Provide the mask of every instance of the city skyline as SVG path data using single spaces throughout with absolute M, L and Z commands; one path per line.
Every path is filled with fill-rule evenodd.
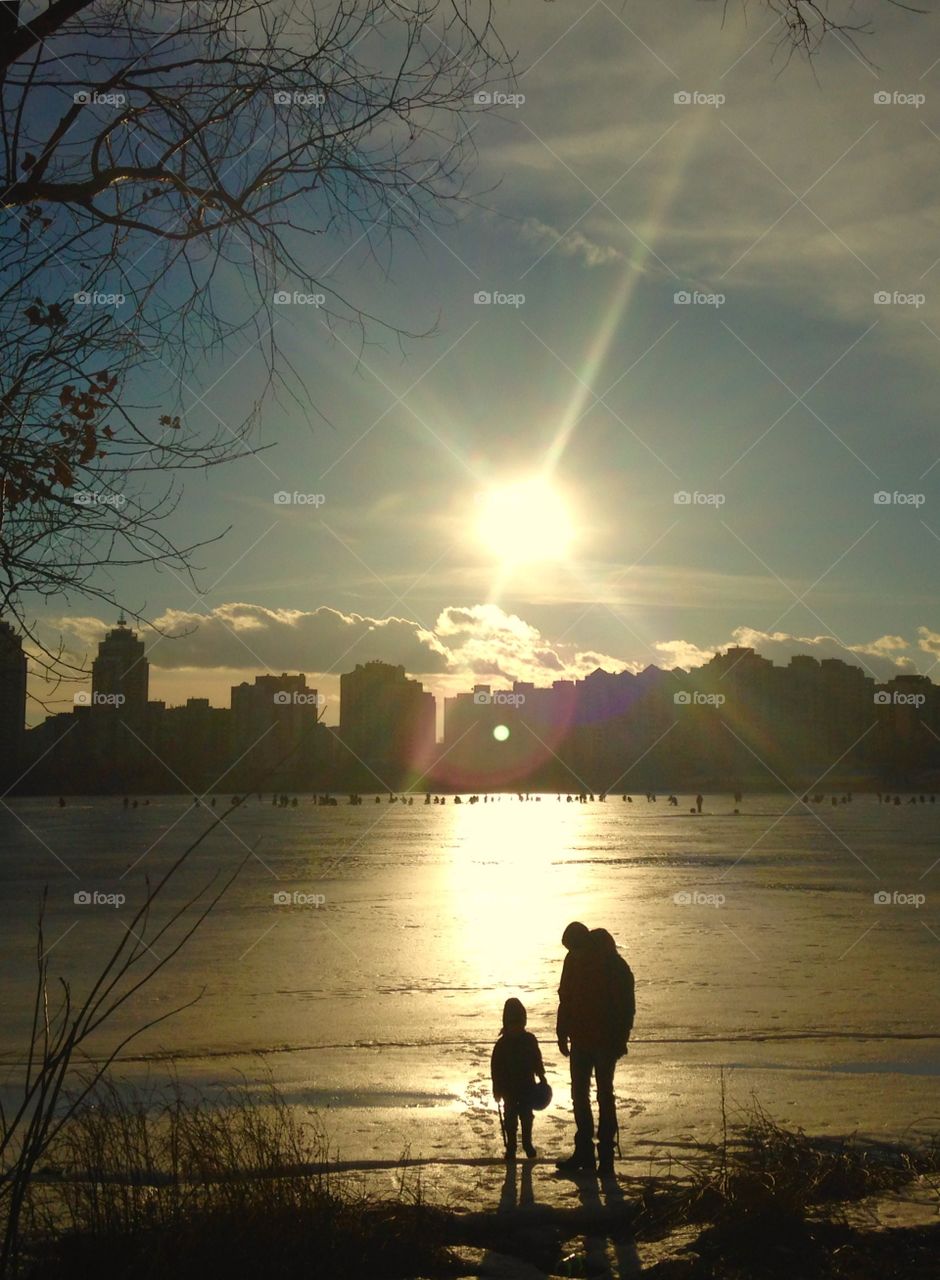
M 924 677 L 933 684 L 933 663 L 928 663 L 926 672 L 885 657 L 884 653 L 857 655 L 824 637 L 813 654 L 808 643 L 793 637 L 775 636 L 764 646 L 751 630 L 742 629 L 732 640 L 712 651 L 686 652 L 686 664 L 661 662 L 618 664 L 602 655 L 582 655 L 598 663 L 578 675 L 543 673 L 542 682 L 491 670 L 485 677 L 474 672 L 442 674 L 427 693 L 435 699 L 437 738 L 443 738 L 445 703 L 479 687 L 510 692 L 520 686 L 547 689 L 554 685 L 581 681 L 593 674 L 636 676 L 652 668 L 665 673 L 696 673 L 730 651 L 752 651 L 779 670 L 806 659 L 818 664 L 842 664 L 857 669 L 876 684 L 886 684 L 900 677 Z M 307 662 L 287 663 L 281 672 L 269 667 L 264 671 L 225 667 L 220 672 L 224 686 L 207 698 L 204 691 L 185 693 L 179 702 L 160 695 L 165 670 L 154 666 L 145 643 L 121 615 L 115 626 L 104 629 L 97 656 L 89 664 L 89 678 L 65 696 L 51 701 L 49 708 L 26 705 L 25 726 L 34 727 L 49 716 L 69 711 L 75 705 L 88 705 L 95 687 L 106 693 L 110 679 L 119 678 L 122 662 L 131 678 L 149 692 L 150 700 L 176 709 L 195 699 L 215 708 L 231 707 L 236 684 L 224 682 L 227 671 L 245 675 L 255 682 L 287 679 L 290 665 L 303 677 L 318 681 L 320 720 L 329 726 L 340 726 L 340 691 L 345 672 L 326 672 Z M 107 655 L 109 639 L 123 632 L 134 643 L 124 656 Z M 433 685 L 435 681 L 401 663 L 392 663 L 400 667 L 410 680 Z M 387 663 L 385 658 L 370 652 L 354 665 Z M 7 624 L 5 633 L 16 641 L 16 631 Z M 296 649 L 291 656 L 303 658 L 303 653 Z M 245 687 L 250 679 L 237 682 Z
M 850 789 L 940 786 L 940 688 L 924 675 L 901 672 L 884 684 L 840 659 L 793 655 L 786 666 L 778 666 L 749 647 L 733 647 L 693 669 L 649 667 L 640 672 L 595 670 L 580 680 L 557 679 L 544 686 L 517 680 L 504 690 L 482 681 L 439 702 L 399 665 L 371 659 L 341 674 L 338 724 L 326 724 L 327 697 L 301 673 L 261 674 L 231 687 L 229 707 L 214 707 L 202 696 L 173 707 L 150 697 L 150 666 L 143 642 L 122 616 L 100 643 L 92 666 L 93 690 L 77 692 L 70 712 L 54 714 L 25 733 L 25 657 L 10 627 L 3 631 L 0 713 L 4 782 L 19 792 L 143 792 L 284 789 L 295 791 L 476 791 L 572 789 L 588 792 L 692 787 L 814 789 L 827 776 Z
M 231 635 L 230 622 L 220 624 L 210 644 L 217 643 L 220 631 L 233 655 L 249 646 L 271 653 L 274 665 L 197 667 L 201 639 L 196 632 L 180 637 L 189 647 L 190 660 L 183 660 L 179 668 L 159 665 L 160 637 L 146 651 L 154 695 L 169 705 L 180 706 L 190 697 L 207 697 L 211 706 L 227 706 L 232 685 L 264 673 L 274 677 L 291 668 L 317 680 L 325 697 L 326 723 L 337 723 L 341 671 L 304 661 L 318 642 L 317 624 L 323 615 L 329 615 L 324 645 L 353 660 L 386 661 L 405 666 L 410 676 L 426 684 L 439 703 L 475 682 L 502 681 L 509 688 L 515 681 L 582 679 L 596 669 L 636 674 L 653 665 L 662 670 L 695 671 L 729 648 L 747 647 L 783 667 L 794 657 L 809 656 L 819 661 L 838 660 L 857 667 L 879 683 L 901 675 L 937 675 L 933 644 L 940 645 L 940 636 L 924 635 L 916 656 L 903 652 L 902 637 L 891 636 L 859 650 L 848 649 L 832 636 L 802 637 L 779 632 L 768 635 L 744 626 L 709 650 L 678 642 L 662 642 L 649 661 L 627 662 L 603 653 L 579 651 L 568 663 L 535 630 L 493 605 L 449 610 L 441 628 L 448 641 L 457 636 L 476 654 L 486 648 L 506 659 L 504 667 L 495 671 L 498 660 L 484 660 L 478 667 L 470 662 L 451 672 L 445 664 L 461 658 L 460 645 L 449 651 L 441 638 L 400 618 L 374 619 L 342 615 L 326 606 L 305 617 L 268 614 L 272 634 L 259 644 L 264 628 L 258 619 L 267 612 L 257 607 L 237 606 L 223 612 L 230 618 L 252 618 L 251 642 Z M 92 681 L 89 656 L 89 674 L 40 702 L 34 695 L 27 703 L 26 725 L 40 724 L 47 714 L 68 709 Z M 105 638 L 114 624 L 89 625 L 89 618 L 79 619 L 81 635 Z M 546 664 L 533 663 L 520 653 L 520 642 L 550 658 Z M 376 645 L 376 626 L 388 626 L 389 636 Z M 366 654 L 361 642 L 371 637 L 375 649 Z M 302 639 L 304 622 L 309 623 L 309 644 Z M 442 711 L 438 710 L 438 729 L 442 727 Z M 352 640 L 342 637 L 347 628 Z

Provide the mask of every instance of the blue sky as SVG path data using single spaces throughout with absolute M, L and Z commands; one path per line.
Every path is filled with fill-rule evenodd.
M 288 399 L 267 402 L 259 434 L 264 454 L 190 480 L 171 530 L 180 543 L 233 528 L 199 555 L 199 596 L 168 572 L 137 571 L 119 582 L 130 604 L 181 638 L 153 640 L 151 694 L 174 704 L 199 693 L 227 706 L 229 685 L 267 670 L 303 670 L 331 696 L 339 672 L 373 656 L 400 662 L 437 692 L 523 677 L 540 683 L 593 670 L 696 664 L 730 642 L 750 643 L 778 662 L 797 651 L 848 657 L 882 679 L 897 670 L 931 671 L 940 643 L 935 569 L 940 542 L 940 435 L 936 426 L 940 356 L 940 68 L 935 17 L 864 4 L 876 30 L 856 43 L 831 37 L 812 66 L 775 48 L 781 28 L 765 7 L 704 4 L 520 2 L 504 8 L 503 36 L 518 53 L 518 104 L 497 103 L 469 117 L 479 158 L 458 222 L 425 230 L 419 244 L 326 235 L 316 241 L 328 282 L 394 327 L 431 335 L 402 342 L 376 325 L 363 347 L 349 331 L 330 332 L 316 306 L 279 307 L 278 334 L 323 416 L 306 419 Z M 569 555 L 510 568 L 475 536 L 481 493 L 547 467 L 577 532 Z M 207 364 L 194 383 L 218 417 L 233 423 L 260 390 L 260 365 L 250 350 Z M 69 613 L 49 607 L 44 624 L 83 653 L 114 620 L 76 599 Z M 324 495 L 321 505 L 275 504 L 279 490 Z M 478 291 L 522 296 L 520 305 L 475 303 Z

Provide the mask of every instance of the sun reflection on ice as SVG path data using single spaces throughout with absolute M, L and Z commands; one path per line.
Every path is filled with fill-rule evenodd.
M 468 986 L 494 988 L 493 1035 L 498 1031 L 503 999 L 518 994 L 526 1004 L 525 992 L 537 987 L 545 948 L 556 945 L 563 924 L 558 924 L 567 910 L 562 884 L 567 878 L 563 866 L 583 823 L 583 814 L 566 813 L 562 817 L 554 794 L 523 801 L 512 795 L 470 805 L 465 802 L 452 808 L 452 856 L 443 886 L 454 921 L 454 945 L 459 950 Z

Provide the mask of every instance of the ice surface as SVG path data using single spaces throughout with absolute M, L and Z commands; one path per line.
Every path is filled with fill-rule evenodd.
M 555 1154 L 571 1140 L 570 1103 L 553 1029 L 563 927 L 574 917 L 610 929 L 636 973 L 638 1016 L 630 1054 L 617 1071 L 622 1145 L 633 1157 L 717 1134 L 719 1076 L 724 1068 L 732 1100 L 745 1104 L 753 1091 L 776 1120 L 813 1131 L 901 1134 L 936 1115 L 940 1044 L 940 893 L 933 892 L 940 872 L 940 804 L 881 806 L 871 795 L 808 809 L 789 796 L 745 797 L 738 817 L 728 796 L 707 796 L 702 817 L 640 798 L 572 805 L 551 797 L 525 803 L 509 797 L 492 804 L 317 806 L 307 797 L 288 810 L 252 799 L 202 845 L 168 903 L 249 857 L 239 879 L 185 951 L 114 1026 L 115 1035 L 204 991 L 198 1003 L 148 1034 L 121 1056 L 127 1078 L 159 1075 L 167 1057 L 184 1085 L 272 1077 L 301 1109 L 321 1111 L 344 1156 L 393 1160 L 407 1146 L 413 1156 L 476 1158 L 494 1154 L 499 1132 L 489 1095 L 488 1060 L 506 996 L 520 996 L 544 1051 L 556 1102 L 536 1123 L 536 1144 Z M 211 816 L 180 798 L 154 798 L 148 806 L 124 811 L 118 798 L 81 801 L 19 800 L 0 819 L 0 926 L 4 942 L 5 999 L 0 1014 L 0 1047 L 7 1083 L 22 1052 L 31 999 L 36 909 L 43 884 L 49 886 L 46 938 L 52 973 L 67 976 L 77 994 L 130 921 L 143 895 Z M 125 894 L 123 906 L 74 904 L 79 890 Z

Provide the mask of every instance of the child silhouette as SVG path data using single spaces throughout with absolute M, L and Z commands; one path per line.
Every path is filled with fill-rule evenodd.
M 501 1032 L 492 1052 L 491 1071 L 494 1098 L 505 1102 L 505 1122 L 506 1160 L 515 1160 L 517 1121 L 521 1128 L 523 1149 L 530 1160 L 536 1157 L 536 1151 L 532 1142 L 533 1104 L 533 1090 L 536 1080 L 545 1083 L 545 1071 L 538 1042 L 534 1035 L 526 1031 L 527 1013 L 520 1000 L 511 997 L 504 1004 Z

